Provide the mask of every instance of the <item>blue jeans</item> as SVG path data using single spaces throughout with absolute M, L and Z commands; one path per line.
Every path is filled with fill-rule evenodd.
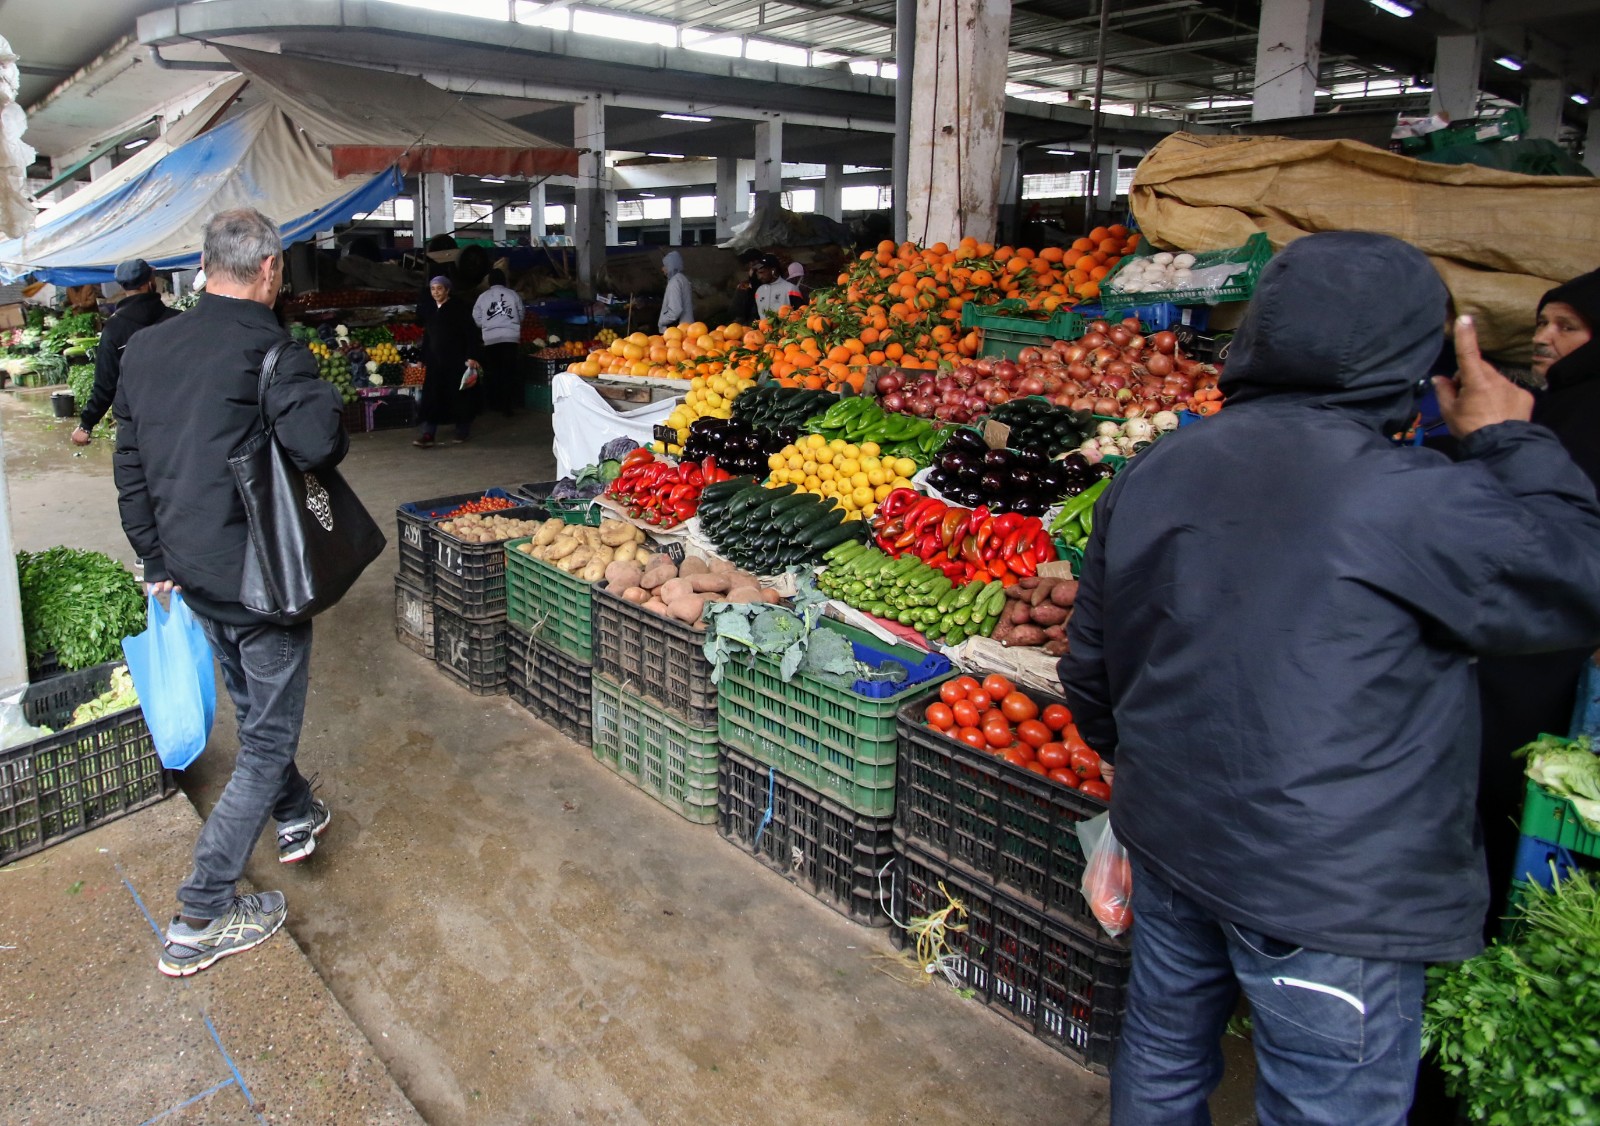
M 1378 960 L 1319 952 L 1288 944 L 1217 917 L 1135 861 L 1133 866 L 1133 960 L 1124 1023 L 1112 1073 L 1112 1126 L 1210 1126 L 1207 1099 L 1223 1075 L 1221 1037 L 1241 991 L 1251 1004 L 1258 1075 L 1256 1101 L 1261 1126 L 1392 1126 L 1406 1121 L 1419 1061 L 1425 966 L 1421 963 Z M 1374 910 L 1403 909 L 1403 905 L 1377 905 Z
M 234 770 L 220 798 L 203 825 L 194 851 L 194 869 L 177 894 L 186 916 L 216 918 L 229 910 L 238 880 L 269 817 L 281 822 L 306 817 L 311 811 L 312 790 L 295 765 L 307 693 L 312 634 L 310 621 L 289 627 L 265 623 L 239 627 L 196 615 L 221 663 L 223 680 L 237 712 L 239 748 Z

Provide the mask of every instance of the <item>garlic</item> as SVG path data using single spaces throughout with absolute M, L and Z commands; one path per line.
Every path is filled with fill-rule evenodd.
M 1117 438 L 1122 432 L 1122 426 L 1116 422 L 1104 421 L 1098 424 L 1096 432 L 1097 437 L 1104 438 Z
M 1159 411 L 1151 418 L 1151 422 L 1157 431 L 1164 432 L 1175 430 L 1179 425 L 1179 419 L 1176 413 L 1171 411 Z
M 1130 419 L 1124 424 L 1123 429 L 1126 437 L 1137 442 L 1149 442 L 1155 435 L 1155 428 L 1149 420 L 1141 417 Z
M 1173 266 L 1179 270 L 1186 270 L 1193 267 L 1196 261 L 1195 255 L 1187 253 L 1181 253 L 1174 256 L 1171 260 Z
M 1160 252 L 1150 257 L 1149 261 L 1153 264 L 1159 266 L 1165 266 L 1174 262 L 1174 255 L 1169 252 Z

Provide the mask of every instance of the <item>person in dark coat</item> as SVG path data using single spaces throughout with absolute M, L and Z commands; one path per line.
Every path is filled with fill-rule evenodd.
M 482 337 L 472 315 L 472 306 L 466 301 L 452 296 L 453 283 L 441 274 L 430 281 L 430 297 L 418 305 L 417 320 L 424 330 L 419 352 L 426 371 L 420 404 L 420 435 L 412 444 L 420 448 L 433 448 L 439 424 L 454 422 L 454 443 L 467 442 L 476 413 L 480 392 L 477 384 L 483 355 Z M 462 388 L 463 374 L 471 369 L 471 386 Z
M 1124 1022 L 1112 1076 L 1112 1124 L 1199 1122 L 1223 1070 L 1220 1035 L 1242 992 L 1252 1005 L 1261 1122 L 1403 1123 L 1417 1072 L 1426 963 L 1462 960 L 1478 952 L 1488 891 L 1474 812 L 1479 752 L 1474 654 L 1531 652 L 1600 644 L 1600 502 L 1591 483 L 1548 429 L 1529 423 L 1533 398 L 1481 360 L 1469 319 L 1456 325 L 1460 380 L 1435 382 L 1446 420 L 1461 442 L 1457 459 L 1388 439 L 1408 422 L 1446 320 L 1447 290 L 1424 254 L 1388 236 L 1334 232 L 1295 240 L 1265 267 L 1222 380 L 1228 404 L 1217 417 L 1171 434 L 1128 464 L 1098 503 L 1060 675 L 1081 736 L 1113 764 L 1112 826 L 1130 855 L 1134 946 Z
M 113 277 L 127 291 L 112 317 L 106 322 L 95 350 L 95 373 L 92 394 L 80 413 L 80 424 L 69 437 L 76 446 L 89 445 L 94 428 L 111 408 L 119 379 L 122 354 L 133 335 L 140 330 L 179 315 L 178 311 L 167 306 L 156 292 L 154 271 L 144 259 L 132 259 L 118 264 Z
M 761 283 L 758 277 L 759 263 L 763 256 L 761 250 L 750 248 L 739 253 L 738 260 L 747 272 L 745 279 L 737 284 L 729 315 L 733 324 L 752 325 L 757 319 L 756 292 Z
M 1498 934 L 1506 907 L 1520 835 L 1520 818 L 1526 787 L 1523 763 L 1512 753 L 1544 733 L 1565 735 L 1570 727 L 1582 672 L 1591 649 L 1576 648 L 1559 652 L 1508 657 L 1485 657 L 1478 666 L 1483 732 L 1479 811 L 1483 823 L 1490 878 L 1491 901 L 1485 922 L 1485 938 Z M 1535 399 L 1533 421 L 1550 429 L 1582 470 L 1600 487 L 1600 342 L 1594 335 L 1600 324 L 1600 271 L 1592 272 L 1549 291 L 1540 300 L 1534 340 L 1533 375 L 1546 383 Z

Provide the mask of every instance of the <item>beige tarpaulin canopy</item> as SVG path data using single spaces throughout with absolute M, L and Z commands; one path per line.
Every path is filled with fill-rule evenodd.
M 1417 246 L 1433 259 L 1461 311 L 1477 317 L 1485 350 L 1514 362 L 1526 362 L 1537 300 L 1550 287 L 1600 266 L 1600 179 L 1528 176 L 1471 166 L 1431 164 L 1351 141 L 1300 141 L 1277 138 L 1201 136 L 1179 133 L 1162 140 L 1137 168 L 1131 192 L 1132 213 L 1149 239 L 1164 247 L 1198 251 L 1238 245 L 1258 229 L 1267 233 L 1276 249 L 1305 234 L 1338 230 L 1361 230 L 1389 234 Z

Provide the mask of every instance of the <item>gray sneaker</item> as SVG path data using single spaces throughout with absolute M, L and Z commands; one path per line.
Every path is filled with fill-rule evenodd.
M 280 823 L 276 829 L 280 863 L 293 863 L 309 857 L 316 850 L 317 840 L 327 829 L 331 820 L 331 811 L 326 803 L 313 797 L 311 811 L 307 816 L 293 821 Z
M 176 977 L 191 975 L 210 966 L 219 959 L 260 945 L 282 926 L 286 917 L 286 903 L 283 894 L 274 891 L 235 896 L 229 911 L 214 920 L 204 929 L 196 930 L 183 923 L 180 917 L 175 917 L 169 925 L 158 968 L 164 975 Z

